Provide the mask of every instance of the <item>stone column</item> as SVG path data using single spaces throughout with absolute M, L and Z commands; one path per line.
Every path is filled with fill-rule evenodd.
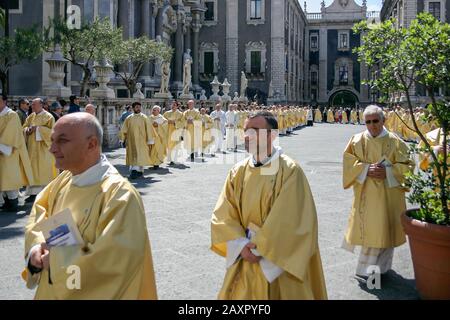
M 199 29 L 194 28 L 193 30 L 192 45 L 193 69 L 193 84 L 195 87 L 199 87 Z
M 119 1 L 118 6 L 118 26 L 123 28 L 123 38 L 128 40 L 129 36 L 129 0 L 117 0 Z
M 239 92 L 240 78 L 240 73 L 238 61 L 238 20 L 238 0 L 226 0 L 226 15 L 227 19 L 226 28 L 226 75 L 233 87 L 230 90 Z M 283 10 L 284 12 L 284 6 L 282 6 Z
M 191 46 L 191 33 L 192 31 L 191 26 L 187 26 L 184 35 L 184 50 L 183 50 L 185 53 L 188 49 L 192 49 Z
M 183 63 L 184 45 L 183 26 L 181 20 L 182 19 L 178 19 L 177 28 L 175 36 L 175 47 L 174 68 L 175 66 L 174 75 L 174 79 L 175 85 L 179 85 L 180 88 L 182 85 L 182 75 Z M 180 14 L 178 14 L 179 18 Z
M 129 11 L 130 7 L 129 4 L 129 0 L 118 0 L 118 27 L 122 27 L 123 31 L 123 39 L 125 40 L 129 38 Z M 125 72 L 127 71 L 127 67 L 125 64 L 121 64 L 120 66 L 119 64 L 119 72 Z
M 328 103 L 328 96 L 327 92 L 328 90 L 327 85 L 328 79 L 327 74 L 327 45 L 328 47 L 327 37 L 328 33 L 326 28 L 322 27 L 319 34 L 319 73 L 318 96 L 318 102 L 323 104 L 324 103 Z
M 157 10 L 155 25 L 155 39 L 158 35 L 162 37 L 163 33 L 163 12 L 164 6 L 156 8 L 154 9 Z
M 150 6 L 150 0 L 141 0 L 141 17 L 140 36 L 146 36 L 149 38 L 151 38 L 150 30 L 151 26 L 151 20 L 150 22 L 151 17 Z M 143 66 L 140 77 L 143 82 L 151 80 L 150 79 L 150 63 L 147 63 Z
M 285 39 L 284 34 L 285 8 L 283 0 L 271 0 L 271 15 L 272 13 L 271 22 L 272 20 L 271 29 L 271 56 L 272 60 L 271 67 L 271 79 L 273 82 L 274 91 L 278 92 L 277 101 L 283 101 L 286 99 L 285 94 L 285 85 L 287 85 L 285 77 Z
M 192 46 L 193 70 L 193 85 L 196 91 L 201 90 L 199 83 L 199 34 L 201 26 L 201 19 L 200 15 L 205 10 L 202 8 L 196 8 L 193 10 L 192 31 L 192 41 L 191 48 Z

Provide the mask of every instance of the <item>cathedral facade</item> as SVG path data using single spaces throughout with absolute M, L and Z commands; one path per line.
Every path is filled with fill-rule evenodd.
M 296 0 L 82 0 L 15 0 L 10 11 L 10 29 L 37 24 L 47 27 L 49 18 L 66 15 L 68 6 L 74 5 L 79 7 L 83 19 L 90 21 L 97 17 L 108 18 L 114 26 L 122 27 L 124 39 L 146 35 L 150 38 L 165 42 L 175 49 L 171 65 L 170 92 L 177 98 L 183 90 L 183 57 L 187 54 L 192 57 L 192 81 L 191 92 L 199 99 L 204 89 L 206 96 L 211 95 L 211 83 L 216 76 L 221 84 L 226 80 L 231 84 L 230 97 L 240 91 L 241 73 L 245 74 L 248 84 L 246 94 L 249 99 L 261 102 L 300 103 L 319 105 L 366 105 L 372 100 L 369 90 L 360 82 L 367 78 L 368 70 L 357 61 L 353 49 L 360 44 L 360 37 L 351 31 L 354 24 L 362 20 L 376 18 L 376 14 L 367 12 L 366 1 L 360 6 L 353 0 L 335 0 L 327 8 L 323 2 L 321 12 L 311 13 Z M 42 89 L 49 81 L 48 53 L 36 61 L 15 66 L 10 73 L 10 94 L 17 96 L 42 96 Z M 161 79 L 161 69 L 158 63 L 152 62 L 143 69 L 139 81 L 143 86 L 142 90 L 147 98 L 152 98 L 159 90 Z M 64 82 L 74 93 L 78 92 L 82 73 L 78 67 L 68 65 Z M 119 79 L 112 78 L 109 86 L 114 89 L 117 97 L 127 97 L 127 90 Z

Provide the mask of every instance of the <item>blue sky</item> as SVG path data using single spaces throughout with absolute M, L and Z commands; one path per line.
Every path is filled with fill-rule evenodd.
M 306 0 L 307 4 L 307 11 L 310 12 L 320 12 L 321 2 L 323 1 L 319 0 Z M 380 11 L 381 9 L 381 0 L 368 0 L 368 10 L 371 11 Z M 326 6 L 329 6 L 333 1 L 334 0 L 325 0 Z M 299 0 L 300 3 L 302 7 L 303 8 L 305 0 Z M 360 5 L 362 4 L 362 0 L 354 0 Z

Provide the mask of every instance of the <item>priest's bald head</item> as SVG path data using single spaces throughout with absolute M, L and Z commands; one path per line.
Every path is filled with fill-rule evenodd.
M 100 160 L 101 154 L 101 148 L 103 137 L 103 131 L 100 123 L 95 117 L 87 113 L 73 113 L 64 116 L 58 120 L 53 129 L 51 140 L 51 145 L 50 152 L 54 155 L 56 167 L 61 170 L 69 170 L 74 176 L 82 173 L 94 165 Z

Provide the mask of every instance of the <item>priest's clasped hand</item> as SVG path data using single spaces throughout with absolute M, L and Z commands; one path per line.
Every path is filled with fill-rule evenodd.
M 50 252 L 48 247 L 46 243 L 41 243 L 40 247 L 32 252 L 30 258 L 30 262 L 32 266 L 38 269 L 43 269 L 48 270 L 49 268 L 49 258 Z
M 36 131 L 36 126 L 31 126 L 27 128 L 26 133 L 27 135 L 31 135 L 32 133 Z
M 250 242 L 242 249 L 240 255 L 244 260 L 249 262 L 252 263 L 258 263 L 261 259 L 262 257 L 254 255 L 250 250 L 252 249 L 256 249 L 256 245 Z
M 372 178 L 382 180 L 386 179 L 386 168 L 383 166 L 379 164 L 371 164 L 369 168 L 367 176 Z

